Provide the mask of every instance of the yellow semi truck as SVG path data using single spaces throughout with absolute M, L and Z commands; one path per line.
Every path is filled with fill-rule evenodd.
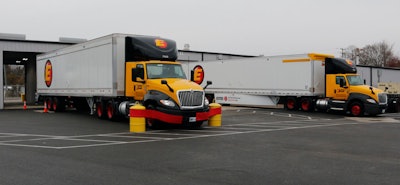
M 175 41 L 159 37 L 124 34 L 113 34 L 99 38 L 58 50 L 42 54 L 37 56 L 37 92 L 45 101 L 49 110 L 62 111 L 68 106 L 72 105 L 81 110 L 87 110 L 101 118 L 114 119 L 121 116 L 128 116 L 130 107 L 136 102 L 140 102 L 148 109 L 154 109 L 152 119 L 146 119 L 149 126 L 162 122 L 173 124 L 186 124 L 200 126 L 202 122 L 208 119 L 209 103 L 205 96 L 203 88 L 197 84 L 188 80 L 180 64 L 176 62 L 177 56 L 177 50 Z
M 328 54 L 311 53 L 306 54 L 275 56 L 263 56 L 250 58 L 195 62 L 186 62 L 187 68 L 193 71 L 193 79 L 201 84 L 208 80 L 213 80 L 213 84 L 211 88 L 206 89 L 206 95 L 210 100 L 212 99 L 221 104 L 248 105 L 261 106 L 283 104 L 286 109 L 308 111 L 320 110 L 324 111 L 331 110 L 337 110 L 346 112 L 354 116 L 361 116 L 365 114 L 374 115 L 384 113 L 387 105 L 387 94 L 381 90 L 370 86 L 364 85 L 363 81 L 357 73 L 356 66 L 352 61 L 338 58 Z

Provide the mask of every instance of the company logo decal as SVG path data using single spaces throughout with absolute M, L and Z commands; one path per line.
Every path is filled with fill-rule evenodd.
M 353 66 L 353 62 L 350 60 L 346 60 L 347 64 L 351 66 Z
M 53 72 L 52 69 L 52 65 L 50 61 L 51 60 L 48 60 L 45 65 L 44 72 L 44 77 L 45 83 L 47 87 L 50 87 L 52 82 L 52 76 Z
M 203 68 L 199 65 L 198 65 L 194 67 L 193 70 L 193 81 L 198 84 L 201 84 L 203 82 L 204 78 L 204 72 Z
M 168 48 L 167 47 L 168 45 L 166 41 L 161 39 L 155 39 L 155 42 L 156 46 L 162 49 Z

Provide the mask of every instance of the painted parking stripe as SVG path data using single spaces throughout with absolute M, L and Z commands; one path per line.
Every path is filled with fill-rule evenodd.
M 97 134 L 81 135 L 65 136 L 45 135 L 33 134 L 11 133 L 0 133 L 0 136 L 18 136 L 22 138 L 6 141 L 0 141 L 0 145 L 10 146 L 29 147 L 51 149 L 62 149 L 79 148 L 96 147 L 114 145 L 130 144 L 151 142 L 180 140 L 189 139 L 203 138 L 255 133 L 269 132 L 291 130 L 300 129 L 315 128 L 336 126 L 345 125 L 368 124 L 364 122 L 351 120 L 344 118 L 343 119 L 331 120 L 328 119 L 316 120 L 287 121 L 283 123 L 296 123 L 292 125 L 279 125 L 280 122 L 243 123 L 223 126 L 224 127 L 206 127 L 201 130 L 162 130 L 150 131 L 143 133 L 134 133 L 126 132 Z M 37 138 L 24 139 L 24 137 L 39 137 Z M 126 138 L 127 140 L 122 141 L 116 138 Z M 262 127 L 264 126 L 275 126 L 273 127 Z M 325 124 L 318 124 L 322 122 Z M 61 143 L 57 143 L 58 140 Z

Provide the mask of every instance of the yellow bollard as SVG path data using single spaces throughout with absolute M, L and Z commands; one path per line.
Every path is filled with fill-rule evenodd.
M 144 106 L 140 104 L 135 104 L 135 105 L 130 107 L 130 132 L 138 133 L 145 132 L 145 122 L 146 124 L 145 115 L 145 110 L 146 110 Z
M 223 107 L 219 104 L 215 103 L 211 103 L 209 106 L 210 108 L 210 114 L 213 115 L 209 118 L 208 123 L 208 125 L 212 127 L 220 127 L 222 122 L 222 118 L 221 113 L 222 112 L 221 107 Z
M 23 103 L 26 99 L 25 98 L 25 94 L 23 93 L 20 94 L 21 98 L 21 100 Z

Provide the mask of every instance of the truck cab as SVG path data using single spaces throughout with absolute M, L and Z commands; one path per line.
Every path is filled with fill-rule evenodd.
M 364 114 L 373 115 L 384 113 L 387 106 L 387 94 L 381 90 L 370 86 L 365 85 L 362 79 L 358 74 L 355 66 L 352 61 L 338 58 L 326 58 L 325 61 L 326 97 L 329 98 L 329 109 L 336 110 L 343 110 L 354 116 L 360 116 Z
M 125 82 L 126 96 L 136 101 L 142 102 L 146 109 L 155 110 L 154 114 L 161 112 L 160 119 L 148 119 L 148 125 L 152 125 L 160 120 L 172 124 L 196 124 L 200 125 L 203 121 L 208 119 L 208 117 L 203 119 L 197 115 L 210 111 L 208 107 L 209 103 L 205 96 L 205 92 L 201 86 L 191 81 L 187 80 L 186 75 L 180 63 L 175 61 L 177 57 L 175 42 L 168 40 L 163 40 L 159 39 L 160 44 L 157 51 L 152 45 L 153 39 L 149 42 L 136 40 L 132 42 L 137 45 L 128 49 L 128 53 L 135 57 L 126 56 L 128 60 L 134 60 L 125 62 L 126 77 Z M 174 118 L 170 117 L 164 115 L 173 115 Z M 127 44 L 132 43 L 128 39 Z M 139 39 L 137 38 L 127 38 L 130 39 Z M 148 49 L 145 47 L 153 47 Z M 170 46 L 172 49 L 168 50 Z

